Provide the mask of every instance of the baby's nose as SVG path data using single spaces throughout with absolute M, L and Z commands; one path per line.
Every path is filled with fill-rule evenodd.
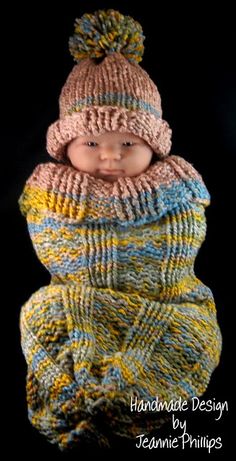
M 120 159 L 121 155 L 120 149 L 119 147 L 111 146 L 106 146 L 108 147 L 103 147 L 101 150 L 100 156 L 102 160 L 105 159 Z

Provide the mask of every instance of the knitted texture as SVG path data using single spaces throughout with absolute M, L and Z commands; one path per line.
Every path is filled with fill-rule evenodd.
M 217 321 L 214 301 L 211 290 L 194 275 L 194 261 L 206 234 L 205 209 L 211 198 L 200 176 L 193 166 L 178 156 L 170 156 L 149 167 L 147 171 L 136 177 L 121 177 L 112 184 L 67 166 L 48 163 L 39 165 L 28 180 L 20 200 L 21 211 L 26 216 L 30 235 L 37 255 L 52 276 L 50 285 L 39 289 L 24 305 L 21 312 L 22 347 L 28 365 L 27 396 L 30 420 L 34 426 L 62 449 L 75 446 L 85 438 L 103 445 L 109 444 L 110 433 L 132 438 L 163 424 L 162 416 L 154 413 L 130 413 L 130 397 L 151 401 L 157 397 L 161 400 L 184 399 L 202 395 L 207 387 L 212 373 L 219 361 L 221 346 L 221 336 Z
M 143 38 L 141 25 L 132 19 L 112 10 L 100 11 L 92 15 L 85 15 L 76 23 L 75 36 L 70 39 L 70 49 L 78 64 L 74 66 L 65 83 L 60 94 L 59 103 L 60 112 L 59 119 L 49 127 L 47 135 L 47 149 L 50 155 L 59 160 L 65 159 L 65 146 L 77 136 L 90 134 L 97 135 L 109 131 L 131 132 L 145 140 L 160 158 L 164 157 L 170 152 L 171 144 L 171 130 L 167 122 L 162 119 L 161 99 L 158 89 L 148 74 L 139 64 L 143 50 Z
M 76 19 L 75 24 L 75 32 L 69 41 L 69 46 L 70 52 L 74 59 L 77 63 L 88 57 L 95 58 L 102 58 L 108 54 L 120 52 L 131 62 L 141 62 L 144 49 L 143 42 L 145 38 L 143 34 L 141 25 L 130 16 L 125 16 L 114 10 L 110 9 L 108 10 L 99 10 L 92 14 L 85 13 L 80 19 Z

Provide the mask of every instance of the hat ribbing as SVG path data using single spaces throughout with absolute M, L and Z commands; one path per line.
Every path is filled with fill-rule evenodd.
M 80 47 L 78 52 L 81 60 L 72 70 L 61 92 L 59 101 L 60 111 L 60 118 L 49 127 L 47 135 L 47 149 L 52 156 L 60 160 L 65 156 L 65 146 L 75 137 L 89 134 L 98 135 L 107 131 L 115 131 L 130 132 L 144 139 L 161 158 L 169 153 L 171 145 L 171 131 L 167 122 L 162 119 L 161 97 L 156 86 L 147 73 L 135 60 L 135 45 L 132 49 L 132 33 L 121 36 L 121 47 L 118 39 L 114 46 L 114 40 L 110 43 L 106 41 L 107 47 L 103 45 L 97 50 L 98 43 L 103 44 L 104 39 L 119 32 L 119 28 L 116 22 L 113 26 L 116 30 L 104 35 L 100 34 L 96 42 L 89 40 L 95 44 L 82 53 Z M 140 30 L 138 36 L 136 31 L 133 36 L 141 49 L 143 38 Z M 84 37 L 80 26 L 76 36 L 86 49 Z M 107 18 L 112 17 L 113 10 L 108 10 Z M 102 62 L 97 61 L 94 57 L 102 55 Z M 70 43 L 70 48 L 73 48 L 73 55 L 76 56 L 76 52 L 73 47 L 74 43 Z M 86 27 L 89 27 L 87 18 Z M 141 26 L 137 23 L 141 30 Z

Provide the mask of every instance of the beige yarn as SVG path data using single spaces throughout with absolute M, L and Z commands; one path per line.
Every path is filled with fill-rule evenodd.
M 61 161 L 64 157 L 66 144 L 76 137 L 88 134 L 98 135 L 108 131 L 130 132 L 144 139 L 161 158 L 165 157 L 169 153 L 171 145 L 171 130 L 167 122 L 162 119 L 161 97 L 156 86 L 147 73 L 139 64 L 129 62 L 120 52 L 107 55 L 100 63 L 91 58 L 85 59 L 74 67 L 62 89 L 59 101 L 60 113 L 60 118 L 49 127 L 47 135 L 47 148 L 50 155 Z

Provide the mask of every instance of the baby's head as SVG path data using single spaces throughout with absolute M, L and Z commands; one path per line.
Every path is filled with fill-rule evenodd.
M 119 176 L 137 176 L 146 170 L 153 161 L 154 157 L 161 159 L 168 155 L 171 145 L 171 130 L 167 122 L 162 119 L 161 99 L 157 87 L 143 68 L 138 63 L 142 60 L 144 38 L 140 24 L 131 18 L 113 10 L 98 11 L 93 14 L 86 14 L 76 21 L 74 35 L 69 42 L 70 51 L 77 63 L 73 68 L 62 89 L 59 101 L 60 111 L 60 118 L 49 127 L 47 135 L 47 148 L 50 155 L 62 162 L 69 162 L 78 170 L 109 181 L 114 181 Z
M 97 136 L 91 135 L 77 137 L 68 144 L 67 149 L 67 156 L 70 162 L 77 170 L 88 173 L 92 176 L 111 182 L 115 181 L 117 178 L 127 176 L 131 177 L 136 176 L 144 172 L 150 165 L 152 158 L 153 152 L 150 146 L 141 138 L 130 133 L 122 133 L 117 130 L 112 132 L 106 132 Z

